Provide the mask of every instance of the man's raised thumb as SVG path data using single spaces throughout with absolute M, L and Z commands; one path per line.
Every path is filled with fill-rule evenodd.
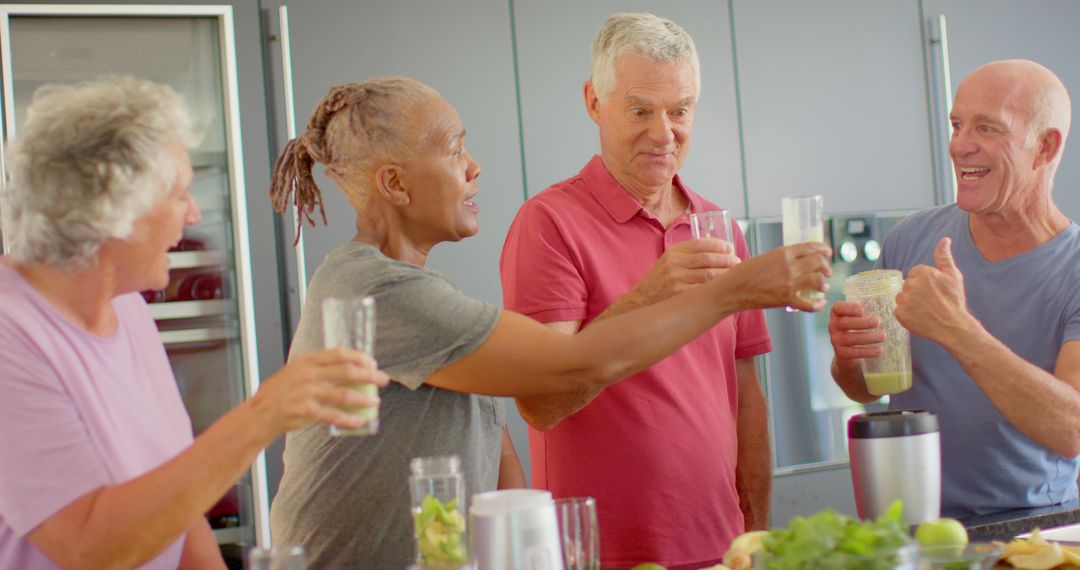
M 954 261 L 951 250 L 951 238 L 943 237 L 937 244 L 935 248 L 935 264 L 938 269 L 944 272 L 951 273 L 958 273 L 959 271 Z

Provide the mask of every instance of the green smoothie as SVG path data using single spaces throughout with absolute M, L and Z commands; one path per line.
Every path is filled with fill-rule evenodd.
M 344 408 L 344 410 L 350 414 L 364 418 L 366 423 L 358 429 L 352 430 L 342 429 L 334 426 L 331 432 L 332 435 L 341 436 L 371 435 L 378 432 L 379 407 L 357 407 L 355 408 Z M 374 396 L 378 396 L 378 387 L 373 384 L 363 383 L 350 386 L 350 388 L 367 395 Z
M 864 376 L 867 388 L 870 393 L 874 395 L 885 395 L 898 393 L 906 390 L 910 388 L 912 384 L 912 373 L 909 371 L 894 371 L 888 372 L 865 373 Z

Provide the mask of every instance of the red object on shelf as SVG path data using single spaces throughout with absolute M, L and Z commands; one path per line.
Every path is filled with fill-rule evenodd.
M 166 301 L 166 292 L 163 290 L 147 290 L 141 292 L 141 294 L 147 303 L 158 303 Z
M 201 239 L 192 237 L 184 236 L 177 244 L 169 249 L 169 251 L 203 251 L 208 249 L 205 241 Z
M 174 300 L 181 301 L 221 299 L 225 297 L 224 276 L 219 270 L 210 272 L 197 272 L 186 275 L 179 282 L 176 289 L 176 296 Z

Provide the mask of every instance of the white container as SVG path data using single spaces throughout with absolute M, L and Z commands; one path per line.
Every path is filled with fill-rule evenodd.
M 564 570 L 561 554 L 554 502 L 549 491 L 514 489 L 496 491 L 474 495 L 469 510 L 470 550 L 475 570 Z

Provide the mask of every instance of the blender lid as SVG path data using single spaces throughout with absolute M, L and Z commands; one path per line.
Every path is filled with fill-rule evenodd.
M 848 439 L 862 439 L 910 436 L 928 433 L 935 433 L 939 431 L 937 417 L 933 414 L 924 410 L 892 410 L 888 411 L 862 414 L 854 416 L 848 420 Z

